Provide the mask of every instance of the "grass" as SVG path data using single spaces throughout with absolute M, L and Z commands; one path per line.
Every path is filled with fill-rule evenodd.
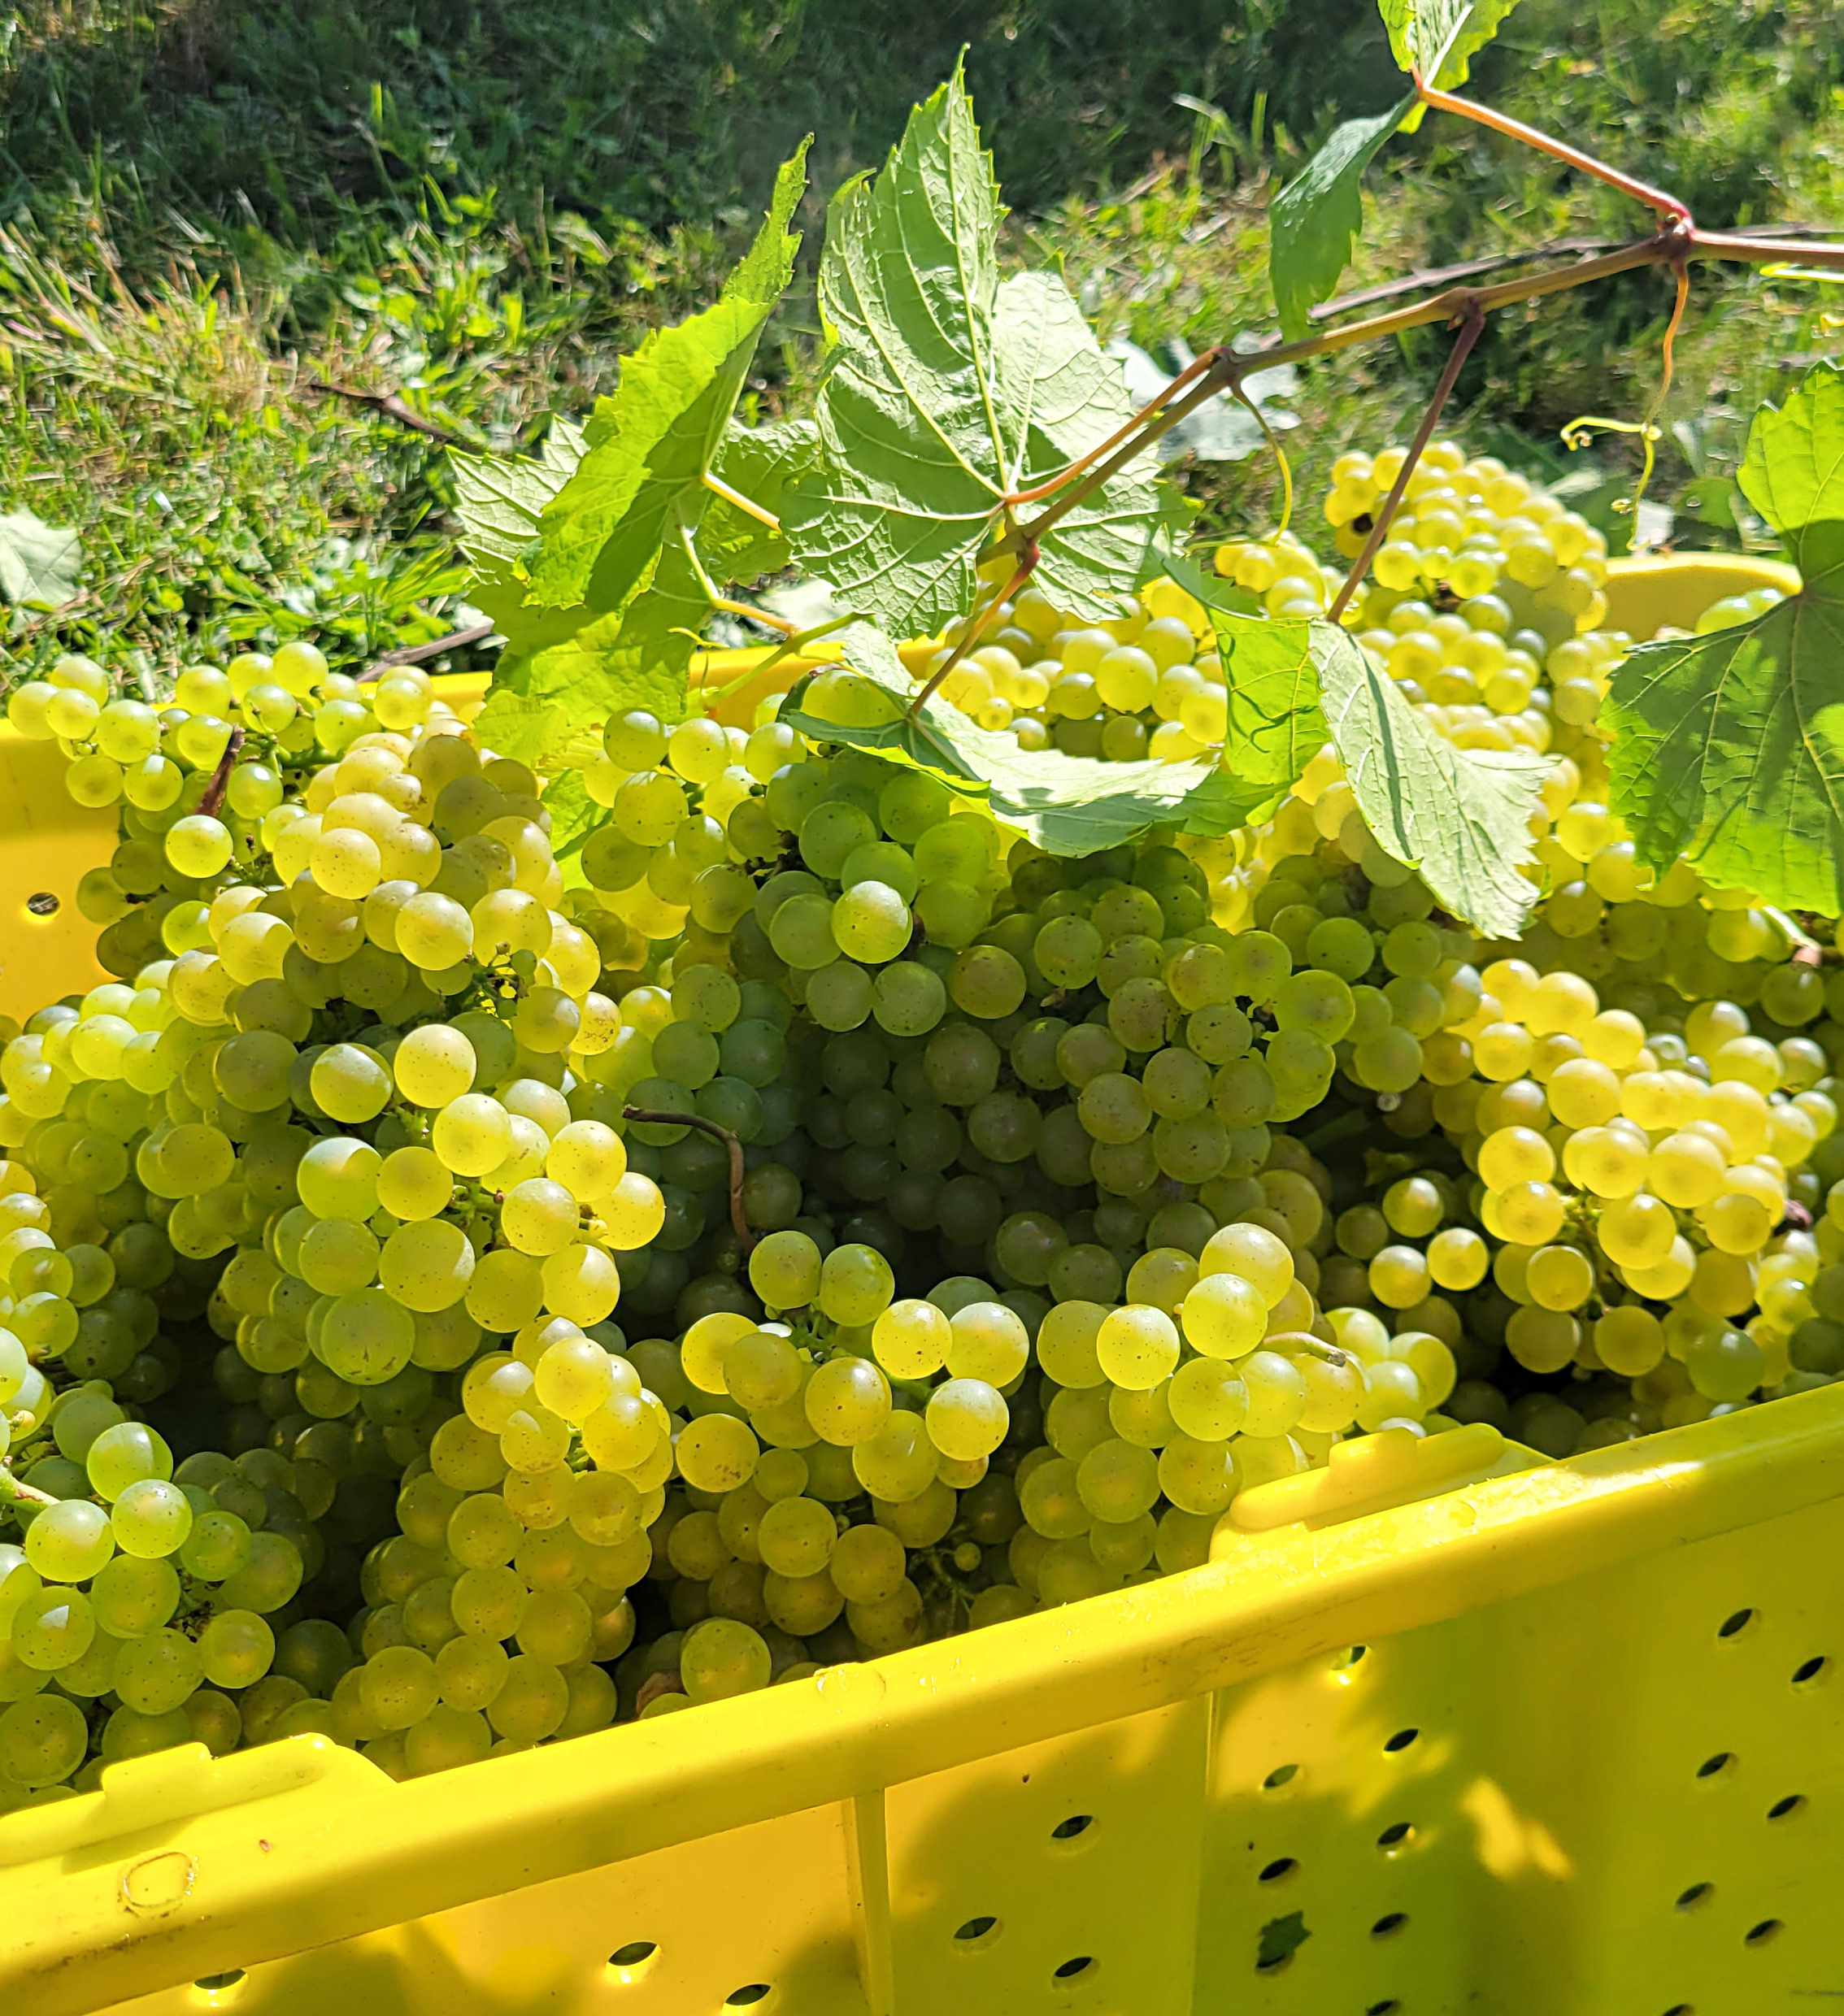
M 81 604 L 18 627 L 14 654 L 28 663 L 59 647 L 114 649 L 156 679 L 192 656 L 308 628 L 354 660 L 450 628 L 462 585 L 444 538 L 450 482 L 441 441 L 322 385 L 398 394 L 431 425 L 473 445 L 528 443 L 551 411 L 584 409 L 646 326 L 703 302 L 759 206 L 774 163 L 806 129 L 818 133 L 806 279 L 772 328 L 749 398 L 764 413 L 801 404 L 815 367 L 811 273 L 824 193 L 878 155 L 966 41 L 969 76 L 1014 215 L 1010 253 L 1060 259 L 1104 334 L 1202 343 L 1271 326 L 1263 204 L 1339 118 L 1378 109 L 1396 90 L 1370 0 L 1017 0 L 996 6 L 724 0 L 39 0 L 15 8 L 0 59 L 0 505 L 80 528 L 88 568 Z M 1710 224 L 1844 221 L 1844 46 L 1819 0 L 1686 0 L 1662 14 L 1641 0 L 1524 0 L 1468 88 L 1677 189 Z M 1642 227 L 1621 198 L 1481 130 L 1443 119 L 1395 144 L 1372 176 L 1354 289 L 1446 261 Z M 1559 428 L 1582 411 L 1639 418 L 1655 391 L 1667 285 L 1646 274 L 1498 319 L 1462 376 L 1455 419 L 1469 441 L 1562 471 Z M 1749 411 L 1802 361 L 1837 348 L 1823 291 L 1803 282 L 1704 267 L 1683 338 L 1655 495 L 1721 519 Z M 1438 371 L 1445 339 L 1428 331 L 1302 371 L 1289 446 L 1309 501 L 1342 445 L 1398 433 Z M 1270 515 L 1276 478 L 1267 457 L 1185 473 L 1214 529 Z M 1594 452 L 1609 497 L 1624 487 L 1632 444 L 1614 437 Z

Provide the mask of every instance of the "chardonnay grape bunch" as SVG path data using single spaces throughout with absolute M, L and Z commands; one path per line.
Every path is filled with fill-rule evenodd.
M 162 757 L 186 774 L 167 806 L 120 799 L 121 846 L 84 892 L 113 981 L 38 1012 L 0 1050 L 0 1378 L 12 1525 L 0 1562 L 0 1792 L 10 1804 L 68 1796 L 117 1757 L 191 1740 L 218 1749 L 314 1731 L 411 1775 L 746 1691 L 1198 1564 L 1240 1492 L 1323 1462 L 1343 1435 L 1488 1420 L 1556 1455 L 1803 1388 L 1844 1371 L 1844 1150 L 1833 1149 L 1844 993 L 1798 958 L 1778 914 L 1679 867 L 1652 878 L 1607 809 L 1604 741 L 1569 680 L 1598 679 L 1562 654 L 1598 615 L 1501 572 L 1472 599 L 1473 679 L 1441 622 L 1469 528 L 1444 561 L 1428 485 L 1415 584 L 1363 593 L 1359 636 L 1437 639 L 1390 669 L 1443 733 L 1538 749 L 1551 764 L 1529 871 L 1544 894 L 1518 943 L 1484 943 L 1377 844 L 1328 749 L 1265 823 L 1213 841 L 1158 835 L 1076 861 L 1049 858 L 928 773 L 797 731 L 765 702 L 751 729 L 619 715 L 585 767 L 568 845 L 555 845 L 558 785 L 483 747 L 420 680 L 321 696 L 289 720 Z M 1205 746 L 1199 691 L 1222 692 L 1182 590 L 1155 583 L 1125 622 L 1178 684 L 1141 710 Z M 1532 496 L 1453 450 L 1424 472 L 1503 526 Z M 1330 591 L 1290 541 L 1272 614 Z M 814 680 L 803 719 L 847 718 L 853 674 Z M 231 845 L 188 852 L 191 818 L 220 825 Z

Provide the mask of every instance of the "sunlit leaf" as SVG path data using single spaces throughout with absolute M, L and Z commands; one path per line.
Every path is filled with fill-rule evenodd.
M 750 251 L 730 275 L 715 305 L 676 325 L 652 332 L 624 364 L 617 392 L 598 406 L 598 424 L 607 430 L 542 511 L 538 553 L 530 571 L 534 600 L 559 608 L 584 602 L 604 611 L 617 609 L 638 589 L 676 517 L 692 519 L 703 506 L 702 476 L 715 458 L 767 318 L 786 288 L 798 238 L 787 227 L 805 187 L 805 143 L 780 172 L 767 218 Z
M 50 526 L 28 510 L 0 516 L 0 595 L 13 605 L 29 604 L 46 609 L 57 608 L 76 596 L 80 579 L 80 537 L 73 528 Z
M 1378 0 L 1395 60 L 1404 72 L 1418 72 L 1426 84 L 1451 91 L 1468 78 L 1472 56 L 1492 40 L 1517 0 Z M 1423 108 L 1414 107 L 1403 122 L 1403 130 L 1414 132 L 1419 125 Z
M 1316 622 L 1321 706 L 1347 779 L 1372 836 L 1385 852 L 1415 868 L 1442 906 L 1491 937 L 1516 935 L 1539 892 L 1518 869 L 1533 855 L 1529 825 L 1551 765 L 1533 752 L 1461 749 L 1424 719 L 1381 663 L 1337 626 Z
M 522 563 L 529 557 L 542 511 L 575 471 L 585 450 L 584 428 L 563 415 L 554 417 L 540 455 L 516 457 L 452 453 L 450 459 L 457 490 L 458 545 L 482 573 Z
M 818 404 L 823 471 L 794 486 L 784 515 L 797 564 L 833 583 L 841 605 L 863 610 L 897 635 L 933 631 L 972 601 L 978 552 L 1007 493 L 1035 488 L 1131 417 L 1119 371 L 1107 362 L 1060 276 L 1027 273 L 1000 283 L 996 254 L 999 198 L 959 74 L 911 114 L 903 139 L 880 174 L 848 184 L 833 204 L 820 285 L 829 351 Z M 1129 470 L 1112 478 L 1044 536 L 1038 580 L 1046 593 L 1073 612 L 1098 618 L 1133 587 L 1155 496 L 1149 477 Z
M 1369 163 L 1416 103 L 1411 96 L 1384 114 L 1341 124 L 1298 176 L 1278 193 L 1270 207 L 1272 282 L 1284 335 L 1291 341 L 1303 338 L 1311 332 L 1310 310 L 1333 294 L 1362 228 L 1361 182 Z
M 1614 672 L 1602 719 L 1616 732 L 1609 760 L 1613 808 L 1627 821 L 1638 858 L 1662 873 L 1683 852 L 1715 883 L 1747 889 L 1770 905 L 1836 914 L 1844 907 L 1844 374 L 1825 363 L 1815 368 L 1781 409 L 1764 406 L 1755 419 L 1738 481 L 1749 502 L 1781 532 L 1803 579 L 1801 591 L 1749 622 L 1706 634 L 1640 645 Z

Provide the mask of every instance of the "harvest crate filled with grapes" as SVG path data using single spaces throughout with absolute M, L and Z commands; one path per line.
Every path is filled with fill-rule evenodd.
M 1834 1979 L 1841 1942 L 1821 1914 L 1844 1775 L 1837 1707 L 1844 1277 L 1838 609 L 1844 377 L 1823 362 L 1755 416 L 1739 481 L 1793 564 L 1637 569 L 1539 480 L 1441 431 L 1458 370 L 1494 310 L 1646 266 L 1688 290 L 1699 259 L 1785 260 L 1787 245 L 1703 232 L 1675 198 L 1535 133 L 1515 133 L 1628 193 L 1646 231 L 1621 250 L 1329 327 L 1311 320 L 1349 258 L 1364 166 L 1395 128 L 1424 114 L 1512 125 L 1453 91 L 1502 8 L 1385 5 L 1410 93 L 1389 117 L 1346 125 L 1273 206 L 1277 337 L 1208 351 L 1137 411 L 1058 273 L 1000 271 L 998 193 L 959 76 L 917 110 L 886 165 L 833 201 L 820 272 L 828 361 L 812 416 L 749 428 L 734 413 L 764 322 L 790 280 L 804 153 L 715 306 L 646 339 L 583 427 L 559 419 L 537 458 L 455 457 L 472 597 L 505 640 L 490 685 L 333 666 L 307 642 L 188 667 L 151 702 L 76 655 L 13 689 L 7 718 L 119 841 L 76 891 L 105 979 L 11 1025 L 0 1066 L 0 1975 L 18 2016 L 124 2008 L 814 2011 L 1759 2011 Z M 1346 453 L 1292 518 L 1204 543 L 1150 453 L 1163 433 L 1251 372 L 1416 328 L 1450 330 L 1450 363 L 1411 438 Z M 802 629 L 752 597 L 789 570 L 825 583 L 837 615 Z M 703 649 L 715 612 L 782 633 L 747 654 Z

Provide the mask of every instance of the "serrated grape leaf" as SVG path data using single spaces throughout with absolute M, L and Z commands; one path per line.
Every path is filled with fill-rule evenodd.
M 681 546 L 674 543 L 659 553 L 646 585 L 624 608 L 602 614 L 581 606 L 564 611 L 516 606 L 509 611 L 481 605 L 508 635 L 486 702 L 475 724 L 482 741 L 514 759 L 534 764 L 559 747 L 575 729 L 628 710 L 643 707 L 670 723 L 684 715 L 691 659 L 711 606 Z
M 600 610 L 615 610 L 637 591 L 678 515 L 694 524 L 705 495 L 702 480 L 718 452 L 767 318 L 786 288 L 799 239 L 787 227 L 805 187 L 806 141 L 778 173 L 768 215 L 748 254 L 728 276 L 715 305 L 676 325 L 651 332 L 625 363 L 613 399 L 598 402 L 597 425 L 608 429 L 541 512 L 537 554 L 530 570 L 533 599 L 547 606 L 566 607 L 583 601 Z
M 1361 812 L 1379 846 L 1414 869 L 1443 907 L 1490 937 L 1514 936 L 1539 892 L 1518 869 L 1534 854 L 1529 824 L 1552 765 L 1534 752 L 1462 749 L 1423 719 L 1385 668 L 1342 628 L 1316 620 L 1316 655 L 1324 719 Z
M 1662 874 L 1682 852 L 1714 883 L 1749 889 L 1768 904 L 1837 915 L 1844 907 L 1844 373 L 1821 363 L 1780 409 L 1764 405 L 1755 415 L 1738 480 L 1748 500 L 1781 534 L 1803 579 L 1801 591 L 1750 622 L 1707 634 L 1641 645 L 1614 671 L 1602 719 L 1616 731 L 1609 759 L 1612 808 L 1627 822 L 1638 858 Z
M 1418 72 L 1429 85 L 1449 91 L 1467 80 L 1472 56 L 1490 41 L 1518 0 L 1378 0 L 1395 62 L 1404 72 Z M 1401 124 L 1405 132 L 1417 130 L 1424 109 L 1416 104 Z
M 932 631 L 972 602 L 977 556 L 1006 492 L 1033 487 L 1103 439 L 1131 415 L 1118 370 L 1108 364 L 1060 276 L 1044 273 L 998 280 L 995 243 L 1002 211 L 959 72 L 912 115 L 881 173 L 847 184 L 832 205 L 820 276 L 821 311 L 829 346 L 817 408 L 823 470 L 793 486 L 784 515 L 797 565 L 832 582 L 842 605 L 864 610 L 896 635 Z M 1097 619 L 1132 589 L 1155 502 L 1149 478 L 1124 471 L 1072 510 L 1042 538 L 1038 583 L 1064 607 Z
M 818 430 L 810 419 L 794 419 L 752 429 L 733 424 L 724 438 L 714 471 L 726 484 L 774 516 L 781 513 L 787 484 L 817 466 Z M 790 558 L 785 532 L 777 532 L 722 497 L 711 496 L 697 532 L 698 550 L 709 573 L 720 583 L 749 583 L 787 569 Z
M 489 575 L 526 561 L 537 537 L 541 514 L 576 469 L 586 450 L 584 428 L 561 415 L 554 417 L 539 456 L 499 456 L 451 452 L 450 460 L 457 490 L 458 545 L 482 574 Z
M 551 819 L 550 846 L 567 888 L 589 887 L 580 859 L 584 841 L 605 817 L 604 810 L 589 797 L 582 771 L 574 768 L 563 771 L 546 783 L 541 800 Z
M 1250 816 L 1267 818 L 1330 736 L 1321 702 L 1322 663 L 1329 641 L 1316 626 L 1295 619 L 1264 619 L 1213 608 L 1212 619 L 1223 662 L 1228 705 L 1222 768 L 1238 791 L 1264 809 Z
M 1533 855 L 1529 823 L 1550 766 L 1533 754 L 1459 749 L 1422 718 L 1390 676 L 1344 630 L 1329 622 L 1259 619 L 1213 611 L 1228 688 L 1228 721 L 1220 774 L 1196 794 L 1188 809 L 1187 831 L 1211 835 L 1268 818 L 1320 748 L 1331 742 L 1377 845 L 1417 871 L 1446 909 L 1494 937 L 1514 932 L 1537 893 L 1517 867 Z
M 990 810 L 1048 854 L 1081 857 L 1137 837 L 1155 826 L 1179 822 L 1184 802 L 1211 774 L 1211 764 L 1106 763 L 1054 751 L 1024 752 L 1011 735 L 984 730 L 946 702 L 932 696 L 913 720 L 907 712 L 915 684 L 885 636 L 860 623 L 842 632 L 843 662 L 889 696 L 891 719 L 863 727 L 845 726 L 813 715 L 804 705 L 815 674 L 797 683 L 777 717 L 811 738 L 868 749 L 892 761 L 929 771 L 968 795 L 985 795 Z
M 13 605 L 30 604 L 52 610 L 71 600 L 78 593 L 80 570 L 80 550 L 78 532 L 68 528 L 50 526 L 28 510 L 0 516 L 0 596 Z
M 1333 293 L 1362 227 L 1361 182 L 1372 159 L 1416 105 L 1412 95 L 1388 111 L 1372 118 L 1348 120 L 1338 126 L 1303 171 L 1278 193 L 1270 207 L 1272 283 L 1284 335 L 1289 340 L 1301 340 L 1311 332 L 1310 310 Z

